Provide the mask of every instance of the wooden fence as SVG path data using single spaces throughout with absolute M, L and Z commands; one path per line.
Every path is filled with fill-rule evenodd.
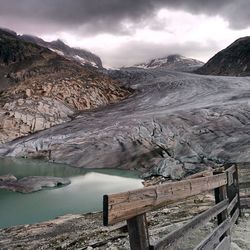
M 196 178 L 154 186 L 139 189 L 126 192 L 108 195 L 104 195 L 103 200 L 103 222 L 105 226 L 111 225 L 126 220 L 128 229 L 131 250 L 152 250 L 175 249 L 179 242 L 184 240 L 187 235 L 216 217 L 219 225 L 194 249 L 214 249 L 219 250 L 226 249 L 230 249 L 230 230 L 232 226 L 237 220 L 240 214 L 240 203 L 238 173 L 237 166 L 234 164 L 229 166 L 225 166 L 223 170 L 211 172 L 210 176 L 203 176 L 197 175 Z M 208 191 L 214 191 L 215 199 L 215 205 L 204 212 L 196 216 L 182 227 L 168 234 L 155 245 L 151 245 L 150 242 L 146 218 L 146 213 L 151 211 L 181 200 Z
M 239 173 L 239 186 L 240 190 L 241 206 L 243 208 L 250 208 L 250 163 L 245 163 L 243 164 L 237 164 Z

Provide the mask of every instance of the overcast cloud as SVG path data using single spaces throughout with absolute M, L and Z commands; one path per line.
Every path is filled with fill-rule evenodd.
M 205 60 L 209 58 L 213 53 L 227 45 L 240 35 L 247 35 L 249 31 L 250 18 L 249 11 L 249 0 L 133 0 L 36 0 L 0 0 L 0 26 L 10 28 L 20 33 L 28 33 L 50 38 L 62 38 L 72 45 L 87 48 L 100 54 L 107 65 L 116 66 L 126 65 L 131 62 L 136 62 L 156 56 L 160 56 L 162 50 L 163 56 L 170 53 L 179 53 Z M 106 48 L 99 43 L 109 44 Z M 226 34 L 220 32 L 226 28 Z M 106 41 L 100 39 L 106 35 Z M 208 37 L 204 35 L 204 31 L 208 33 Z M 133 50 L 133 54 L 128 53 Z

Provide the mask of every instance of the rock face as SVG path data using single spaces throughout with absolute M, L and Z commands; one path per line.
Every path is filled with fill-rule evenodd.
M 86 50 L 82 49 L 72 48 L 67 45 L 60 40 L 53 41 L 51 42 L 47 42 L 37 37 L 29 35 L 24 35 L 20 36 L 20 38 L 26 41 L 31 42 L 50 49 L 51 50 L 71 60 L 73 60 L 79 62 L 84 65 L 86 64 L 89 65 L 100 68 L 100 69 L 103 68 L 101 58 L 96 55 Z
M 122 79 L 128 78 L 125 83 L 135 90 L 134 95 L 122 102 L 94 111 L 81 112 L 74 120 L 5 144 L 0 147 L 0 156 L 35 157 L 40 154 L 52 161 L 70 164 L 77 167 L 96 168 L 110 168 L 135 169 L 146 172 L 153 168 L 167 175 L 172 175 L 179 178 L 176 173 L 180 176 L 203 169 L 205 165 L 211 166 L 227 162 L 250 162 L 250 107 L 247 94 L 250 90 L 250 82 L 248 78 L 203 76 L 194 74 L 169 71 L 162 69 L 133 70 L 110 72 L 118 78 L 120 73 Z
M 29 193 L 38 191 L 45 187 L 55 187 L 61 185 L 66 185 L 70 184 L 70 180 L 65 178 L 51 177 L 33 176 L 25 177 L 19 180 L 17 180 L 14 176 L 10 175 L 6 176 L 0 176 L 0 189 L 10 190 L 11 191 L 23 193 Z
M 70 120 L 70 116 L 74 114 L 73 110 L 63 104 L 62 102 L 45 97 L 40 98 L 29 98 L 23 99 L 21 98 L 5 104 L 0 111 L 0 143 L 12 140 L 18 137 L 30 134 L 50 127 Z
M 111 79 L 110 77 L 99 72 L 94 67 L 83 66 L 78 63 L 69 60 L 47 49 L 36 44 L 24 41 L 14 34 L 4 30 L 0 30 L 0 85 L 3 89 L 0 93 L 0 143 L 6 142 L 25 135 L 71 120 L 73 115 L 80 110 L 95 108 L 119 101 L 130 95 L 130 91 L 123 88 L 119 87 L 117 82 Z
M 154 59 L 146 63 L 143 63 L 135 65 L 134 67 L 139 68 L 147 69 L 160 68 L 164 68 L 169 70 L 182 71 L 187 72 L 192 71 L 202 66 L 204 63 L 200 61 L 195 59 L 189 58 L 176 54 L 172 55 L 170 55 L 166 57 Z
M 199 68 L 196 72 L 200 74 L 208 75 L 241 76 L 250 76 L 250 36 L 244 37 L 237 40 L 229 46 L 223 50 L 218 53 L 207 62 L 203 67 Z

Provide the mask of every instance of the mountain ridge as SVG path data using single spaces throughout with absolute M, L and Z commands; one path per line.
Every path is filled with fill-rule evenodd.
M 210 75 L 235 76 L 250 76 L 250 36 L 245 36 L 247 37 L 242 37 L 236 40 L 227 47 L 216 54 L 205 64 L 200 68 L 194 71 L 199 74 Z
M 21 136 L 24 136 L 37 131 L 46 129 L 52 126 L 66 122 L 71 120 L 77 112 L 88 109 L 92 109 L 122 100 L 130 94 L 130 91 L 119 86 L 118 82 L 114 80 L 109 76 L 101 73 L 99 69 L 88 64 L 84 65 L 60 55 L 47 48 L 31 42 L 26 41 L 22 39 L 14 33 L 4 30 L 0 30 L 0 143 L 12 140 Z
M 25 34 L 20 36 L 20 38 L 26 41 L 32 42 L 37 44 L 43 47 L 49 48 L 51 50 L 71 60 L 77 61 L 78 62 L 84 65 L 87 64 L 101 69 L 103 68 L 102 63 L 100 57 L 87 50 L 78 48 L 73 48 L 64 43 L 62 40 L 58 39 L 54 41 L 50 42 L 48 42 L 38 37 L 31 35 L 30 35 Z
M 198 60 L 192 58 L 188 58 L 183 56 L 179 54 L 170 54 L 170 55 L 163 57 L 152 59 L 145 63 L 140 63 L 133 66 L 132 67 L 138 68 L 149 69 L 160 68 L 164 68 L 170 70 L 189 72 L 192 71 L 197 68 L 202 66 L 204 63 Z

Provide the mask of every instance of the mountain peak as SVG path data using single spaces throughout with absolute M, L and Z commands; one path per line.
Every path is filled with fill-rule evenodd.
M 198 60 L 190 58 L 185 57 L 179 54 L 171 54 L 169 55 L 164 57 L 153 59 L 146 63 L 143 63 L 135 65 L 134 67 L 147 69 L 160 68 L 164 68 L 169 70 L 182 71 L 192 71 L 199 67 L 201 67 L 204 63 Z

